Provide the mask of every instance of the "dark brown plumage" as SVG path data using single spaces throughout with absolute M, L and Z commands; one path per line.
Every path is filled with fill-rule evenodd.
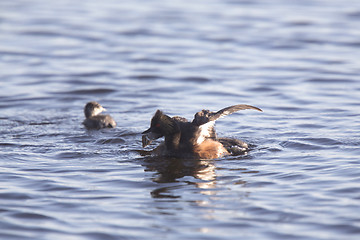
M 203 110 L 195 114 L 193 122 L 188 122 L 185 118 L 179 117 L 169 117 L 159 110 L 155 114 L 152 119 L 150 128 L 143 132 L 142 142 L 144 147 L 150 144 L 152 140 L 165 137 L 164 143 L 158 146 L 154 151 L 155 154 L 179 157 L 191 157 L 205 159 L 217 158 L 234 153 L 244 152 L 248 149 L 248 145 L 240 140 L 223 138 L 217 138 L 214 126 L 216 120 L 223 116 L 225 116 L 237 111 L 247 109 L 262 110 L 256 107 L 241 104 L 228 107 L 216 112 L 211 112 L 208 110 Z

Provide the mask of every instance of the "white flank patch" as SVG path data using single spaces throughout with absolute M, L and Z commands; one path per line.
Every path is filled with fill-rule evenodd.
M 200 134 L 196 142 L 198 143 L 196 144 L 201 144 L 205 139 L 211 136 L 210 133 L 210 129 L 212 129 L 214 127 L 215 121 L 211 121 L 207 123 L 199 126 L 200 132 Z

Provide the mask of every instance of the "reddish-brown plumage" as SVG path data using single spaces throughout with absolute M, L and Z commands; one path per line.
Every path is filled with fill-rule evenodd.
M 244 153 L 248 150 L 248 145 L 240 140 L 225 138 L 217 138 L 214 126 L 215 121 L 221 117 L 225 116 L 240 110 L 251 109 L 261 111 L 261 109 L 248 105 L 240 104 L 221 109 L 222 110 L 215 112 L 207 110 L 203 110 L 195 114 L 194 120 L 190 122 L 181 117 L 169 117 L 159 110 L 155 114 L 152 118 L 150 128 L 143 132 L 142 142 L 144 147 L 150 144 L 152 140 L 164 137 L 165 139 L 164 143 L 160 145 L 151 153 L 159 155 L 178 157 L 192 157 L 202 159 L 211 159 L 218 158 L 235 153 L 239 154 Z
M 194 146 L 194 155 L 201 159 L 210 159 L 219 158 L 230 154 L 224 147 L 220 142 L 209 139 L 207 139 L 200 144 Z

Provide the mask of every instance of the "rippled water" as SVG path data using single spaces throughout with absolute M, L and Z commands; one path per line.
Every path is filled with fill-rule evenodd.
M 81 1 L 1 0 L 0 5 L 0 135 L 0 239 L 278 239 L 360 239 L 360 159 L 360 78 L 360 1 L 317 0 L 313 1 L 222 0 L 166 1 L 157 0 L 143 1 Z M 141 132 L 146 129 L 155 110 L 161 109 L 171 116 L 178 115 L 191 119 L 195 112 L 205 108 L 215 111 L 227 106 L 241 103 L 249 104 L 262 108 L 265 112 L 243 111 L 219 120 L 217 126 L 219 135 L 242 139 L 256 146 L 248 155 L 205 161 L 196 161 L 141 157 L 137 151 L 141 149 Z M 84 104 L 91 100 L 99 101 L 118 122 L 118 128 L 98 131 L 86 131 L 82 125 Z

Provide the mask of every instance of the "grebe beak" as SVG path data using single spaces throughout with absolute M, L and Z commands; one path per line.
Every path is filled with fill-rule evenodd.
M 143 132 L 141 133 L 143 134 L 142 139 L 142 143 L 143 147 L 145 147 L 151 143 L 152 141 L 157 139 L 163 136 L 159 133 L 157 133 L 153 132 L 153 130 L 150 126 L 150 128 Z

